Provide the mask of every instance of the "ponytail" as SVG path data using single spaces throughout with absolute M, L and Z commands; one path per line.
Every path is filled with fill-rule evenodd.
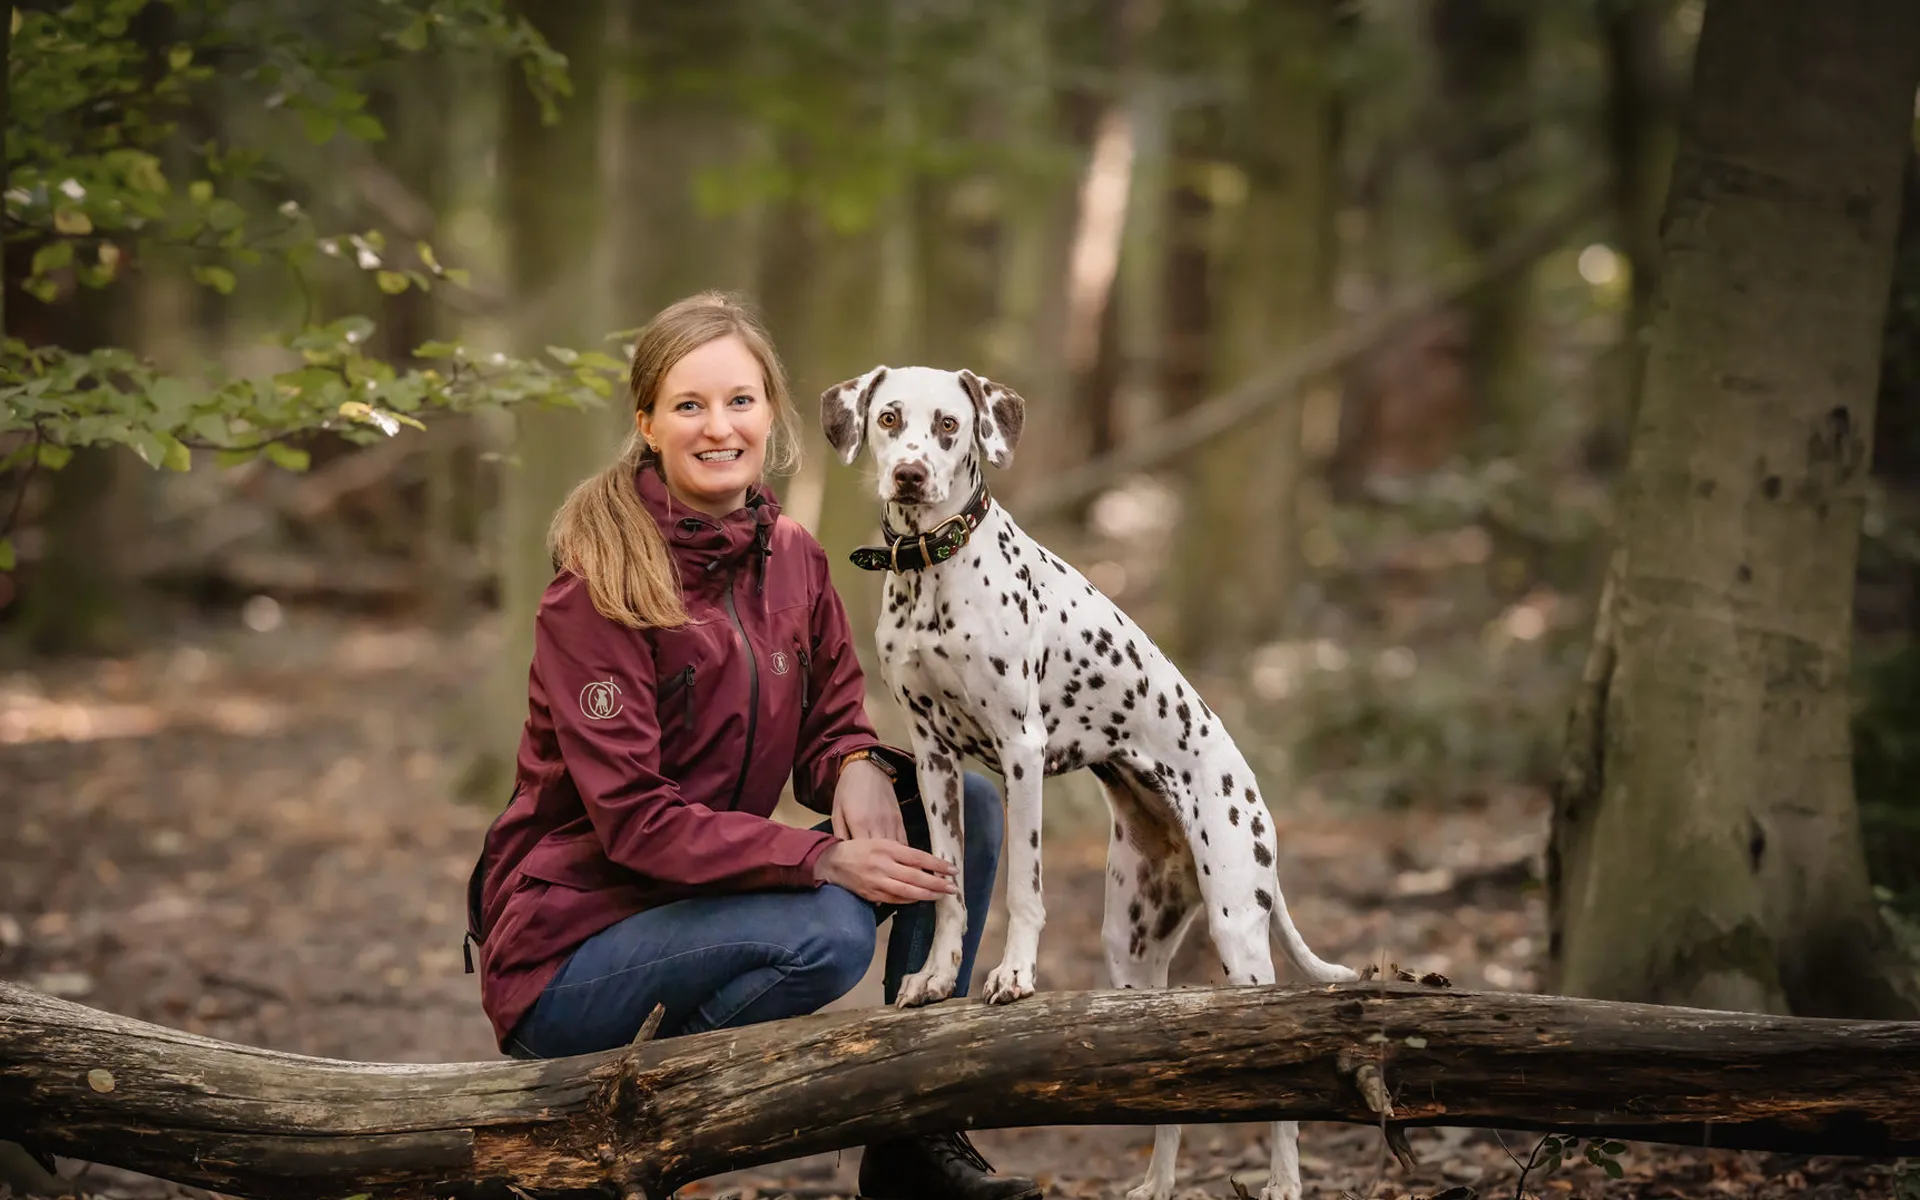
M 584 579 L 595 609 L 609 619 L 634 629 L 678 627 L 689 620 L 681 595 L 677 573 L 658 525 L 639 497 L 634 477 L 646 461 L 646 447 L 636 430 L 630 432 L 617 461 L 575 487 L 555 515 L 549 531 L 548 546 L 555 565 Z

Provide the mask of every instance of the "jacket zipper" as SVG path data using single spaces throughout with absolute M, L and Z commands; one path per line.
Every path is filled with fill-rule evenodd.
M 802 676 L 800 683 L 801 693 L 801 704 L 800 709 L 803 720 L 809 711 L 811 702 L 810 685 L 810 657 L 804 646 L 796 645 L 797 654 Z
M 745 748 L 740 769 L 729 808 L 738 809 L 752 763 L 753 745 L 757 722 L 759 685 L 757 662 L 750 640 L 738 614 L 734 596 L 737 577 L 728 581 L 725 594 L 725 606 L 744 647 L 749 661 L 750 696 Z
M 659 690 L 659 696 L 663 700 L 684 689 L 686 694 L 682 712 L 683 731 L 691 735 L 694 729 L 695 707 L 695 667 L 690 664 L 669 678 Z

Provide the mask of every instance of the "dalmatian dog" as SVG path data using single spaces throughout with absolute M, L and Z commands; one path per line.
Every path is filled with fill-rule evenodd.
M 1021 432 L 1025 401 L 1009 388 L 965 370 L 881 366 L 822 393 L 822 428 L 844 464 L 871 450 L 887 545 L 858 548 L 855 563 L 887 574 L 877 636 L 883 680 L 911 717 L 913 748 L 936 856 L 962 864 L 961 757 L 972 754 L 1006 780 L 1009 924 L 1003 958 L 986 980 L 986 1002 L 1002 1005 L 1033 994 L 1038 939 L 1043 925 L 1041 811 L 1043 778 L 1086 767 L 1099 780 L 1113 816 L 1102 935 L 1112 985 L 1122 988 L 1165 987 L 1175 951 L 1202 915 L 1231 983 L 1273 984 L 1270 929 L 1297 975 L 1316 983 L 1354 981 L 1356 972 L 1316 957 L 1289 918 L 1276 873 L 1274 827 L 1253 772 L 1219 718 L 1140 628 L 1071 566 L 1030 538 L 988 494 L 982 464 L 1007 467 Z M 944 1000 L 954 992 L 967 914 L 958 893 L 936 902 L 935 939 L 925 968 L 904 980 L 897 1003 L 906 1008 Z M 1275 1122 L 1267 1200 L 1298 1200 L 1301 1194 L 1295 1123 Z M 1168 1200 L 1181 1127 L 1159 1126 L 1146 1179 L 1128 1200 Z

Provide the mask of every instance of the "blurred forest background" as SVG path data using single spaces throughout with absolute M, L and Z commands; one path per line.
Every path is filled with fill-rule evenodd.
M 1683 782 L 1580 834 L 1581 724 L 1610 703 L 1593 638 L 1633 453 L 1697 463 L 1761 437 L 1667 396 L 1658 418 L 1641 411 L 1663 273 L 1661 221 L 1709 7 L 1700 0 L 891 0 L 518 0 L 84 0 L 16 5 L 10 37 L 5 321 L 9 369 L 0 417 L 0 777 L 13 836 L 0 839 L 0 971 L 65 994 L 225 1035 L 362 1058 L 436 1050 L 311 1020 L 349 977 L 470 1005 L 455 966 L 461 884 L 516 742 L 547 519 L 569 486 L 609 459 L 629 418 L 618 383 L 623 332 L 694 289 L 734 289 L 762 311 L 785 357 L 808 436 L 802 466 L 775 489 L 829 549 L 867 661 L 877 582 L 844 562 L 878 522 L 864 477 L 836 466 L 816 428 L 818 392 L 879 362 L 974 368 L 1026 396 L 1029 426 L 1011 469 L 990 482 L 1017 520 L 1080 567 L 1175 655 L 1246 748 L 1294 845 L 1308 940 L 1356 955 L 1409 941 L 1407 903 L 1444 927 L 1477 902 L 1508 916 L 1431 954 L 1470 986 L 1551 987 L 1563 938 L 1616 939 L 1602 920 L 1549 896 L 1550 875 L 1583 871 L 1581 837 L 1615 838 L 1703 890 L 1718 878 L 1659 848 L 1672 830 L 1722 821 L 1699 777 L 1749 781 L 1778 755 L 1832 758 L 1845 788 L 1797 799 L 1827 833 L 1735 798 L 1728 822 L 1764 893 L 1835 895 L 1876 962 L 1920 914 L 1920 154 L 1908 106 L 1904 215 L 1877 265 L 1887 293 L 1842 298 L 1884 317 L 1853 413 L 1872 412 L 1870 475 L 1838 484 L 1853 533 L 1759 546 L 1761 583 L 1792 592 L 1817 574 L 1842 598 L 1824 665 L 1844 672 L 1772 705 L 1764 671 L 1708 685 Z M 1806 981 L 1821 970 L 1782 950 L 1752 1006 L 1909 1013 L 1910 981 L 1838 995 Z M 1680 1001 L 1736 994 L 1574 947 L 1570 990 Z M 1050 782 L 1056 854 L 1096 862 L 1085 905 L 1097 905 L 1098 805 L 1086 780 Z M 1717 921 L 1711 936 L 1675 935 L 1683 959 L 1749 962 L 1742 902 L 1714 893 L 1674 901 Z M 1760 96 L 1735 76 L 1781 44 L 1753 32 L 1794 6 L 1744 4 L 1729 22 L 1725 106 Z M 1342 933 L 1311 894 L 1340 878 L 1389 915 Z M 153 938 L 222 924 L 237 939 L 182 968 Z M 1779 890 L 1760 862 L 1833 835 Z M 1055 917 L 1048 944 L 1094 963 L 1071 917 Z M 1715 708 L 1757 713 L 1741 738 L 1711 736 Z M 1842 723 L 1839 749 L 1814 734 L 1813 693 Z M 1704 546 L 1730 526 L 1669 510 Z M 453 1050 L 482 1054 L 475 1006 Z M 334 935 L 356 943 L 321 965 L 311 947 Z M 1695 718 L 1656 703 L 1644 725 Z M 1098 982 L 1064 967 L 1041 987 Z

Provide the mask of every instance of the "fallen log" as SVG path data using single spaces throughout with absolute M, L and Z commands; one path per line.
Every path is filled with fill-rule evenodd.
M 1044 993 L 1004 1009 L 956 1000 L 926 1010 L 834 1013 L 637 1045 L 577 1059 L 437 1065 L 355 1063 L 276 1053 L 170 1030 L 0 983 L 0 1139 L 246 1197 L 469 1196 L 590 1189 L 659 1199 L 691 1179 L 905 1132 L 1040 1125 L 1294 1120 L 1493 1127 L 1682 1144 L 1887 1157 L 1920 1154 L 1920 1023 L 1849 1023 L 1370 982 L 1308 990 L 1278 987 Z

